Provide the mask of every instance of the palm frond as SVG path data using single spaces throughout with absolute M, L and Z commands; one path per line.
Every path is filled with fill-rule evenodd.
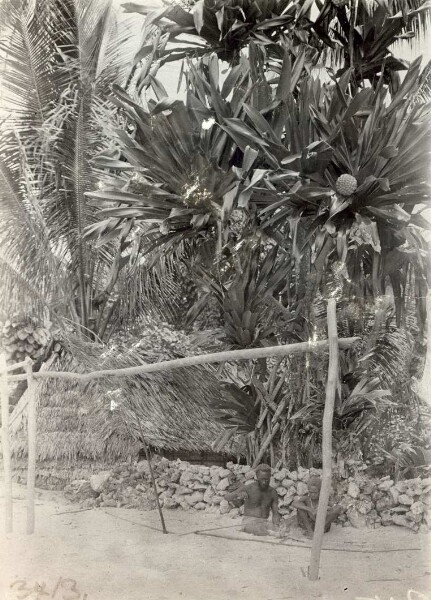
M 25 141 L 27 148 L 34 147 L 35 160 L 39 159 L 37 153 L 40 131 L 52 103 L 70 79 L 70 73 L 67 69 L 61 68 L 63 59 L 55 37 L 61 31 L 64 40 L 70 43 L 71 25 L 69 19 L 68 0 L 62 0 L 58 2 L 45 2 L 41 0 L 32 3 L 25 0 L 15 2 L 6 0 L 2 5 L 3 34 L 0 46 L 0 57 L 9 67 L 2 72 L 2 100 L 4 110 L 8 113 L 7 128 L 17 131 Z
M 55 320 L 55 310 L 58 306 L 60 300 L 52 295 L 53 290 L 43 284 L 42 278 L 38 278 L 32 282 L 25 278 L 22 270 L 18 265 L 18 268 L 6 257 L 0 252 L 0 272 L 2 303 L 8 315 L 18 311 L 25 316 L 33 317 L 37 316 L 42 321 L 48 317 Z
M 429 61 L 422 71 L 419 80 L 419 84 L 415 93 L 414 101 L 418 103 L 427 103 L 431 102 L 431 61 Z

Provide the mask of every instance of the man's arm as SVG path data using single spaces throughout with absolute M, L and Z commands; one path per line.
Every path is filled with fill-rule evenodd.
M 311 515 L 314 516 L 317 512 L 305 503 L 305 497 L 304 496 L 300 498 L 300 499 L 293 502 L 292 505 L 294 508 L 306 511 L 307 512 Z
M 245 485 L 241 485 L 238 489 L 225 495 L 224 499 L 233 504 L 236 506 L 240 506 L 248 497 L 248 494 Z

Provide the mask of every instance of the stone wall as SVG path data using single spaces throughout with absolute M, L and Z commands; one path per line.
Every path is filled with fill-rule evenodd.
M 379 527 L 393 524 L 407 527 L 415 531 L 427 531 L 430 524 L 431 478 L 400 481 L 396 483 L 388 477 L 374 480 L 362 475 L 355 478 L 343 479 L 334 482 L 332 499 L 346 508 L 346 513 L 340 516 L 338 522 L 344 526 L 365 527 Z M 226 468 L 217 466 L 200 466 L 177 460 L 155 457 L 152 462 L 159 491 L 160 502 L 164 509 L 197 510 L 234 516 L 241 514 L 241 509 L 231 507 L 223 497 L 240 484 L 253 481 L 254 473 L 251 467 L 227 463 Z M 64 489 L 66 497 L 87 507 L 125 507 L 146 510 L 154 508 L 155 504 L 147 460 L 136 463 L 124 463 L 94 475 L 87 479 L 75 480 Z M 311 474 L 319 474 L 318 470 L 300 468 L 296 471 L 281 470 L 273 472 L 271 484 L 278 492 L 280 513 L 286 518 L 294 514 L 293 501 L 307 492 L 307 483 Z

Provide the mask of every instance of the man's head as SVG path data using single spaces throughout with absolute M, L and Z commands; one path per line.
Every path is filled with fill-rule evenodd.
M 317 476 L 311 476 L 308 482 L 308 492 L 309 496 L 312 500 L 316 500 L 319 498 L 321 486 L 321 478 Z
M 264 490 L 268 489 L 270 483 L 271 473 L 271 467 L 266 464 L 260 464 L 256 469 L 256 477 L 260 490 Z

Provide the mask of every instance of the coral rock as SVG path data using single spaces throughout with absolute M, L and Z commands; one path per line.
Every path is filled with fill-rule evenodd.
M 194 493 L 185 497 L 185 501 L 191 506 L 193 506 L 199 502 L 203 502 L 203 496 L 204 496 L 202 492 L 194 492 Z
M 297 487 L 297 494 L 301 496 L 305 495 L 308 491 L 308 487 L 307 484 L 306 484 L 301 481 L 299 481 L 296 487 Z
M 358 502 L 356 507 L 358 512 L 363 515 L 369 514 L 371 510 L 372 510 L 374 505 L 372 501 L 368 499 L 363 499 Z
M 408 506 L 413 504 L 413 498 L 406 494 L 402 494 L 399 496 L 399 500 L 400 504 L 408 505 Z
M 223 479 L 217 484 L 216 489 L 219 491 L 225 491 L 229 487 L 230 483 L 229 479 L 227 477 Z
M 193 479 L 193 474 L 189 471 L 184 471 L 181 476 L 180 479 L 180 484 L 185 485 Z
M 406 527 L 410 527 L 410 525 L 406 517 L 402 515 L 398 515 L 396 514 L 392 516 L 393 522 L 393 524 L 400 526 Z
M 415 515 L 422 515 L 423 512 L 425 512 L 425 506 L 422 502 L 418 501 L 416 502 L 414 502 L 410 507 L 410 511 Z
M 384 526 L 392 525 L 393 523 L 393 516 L 388 512 L 390 511 L 383 511 L 380 516 L 381 520 L 381 524 Z
M 281 469 L 275 473 L 274 474 L 273 476 L 276 481 L 281 481 L 286 478 L 287 473 L 287 469 L 283 468 Z
M 392 502 L 390 498 L 386 497 L 385 497 L 378 499 L 375 504 L 377 512 L 381 512 L 392 506 Z
M 400 481 L 395 484 L 396 489 L 401 493 L 404 493 L 408 488 L 408 484 L 404 481 Z
M 289 489 L 295 486 L 294 482 L 292 480 L 285 478 L 282 482 L 282 486 L 286 488 L 287 489 Z
M 101 473 L 95 474 L 90 477 L 90 483 L 91 489 L 95 492 L 100 493 L 104 488 L 110 478 L 111 474 L 110 471 L 102 471 Z
M 178 496 L 192 494 L 192 490 L 187 487 L 183 486 L 179 486 L 176 490 L 175 494 Z
M 360 493 L 360 489 L 358 484 L 356 482 L 352 481 L 349 484 L 348 491 L 348 495 L 353 498 L 358 498 Z
M 398 504 L 399 500 L 400 493 L 396 487 L 394 486 L 388 490 L 388 493 L 391 499 L 394 506 Z
M 358 528 L 365 527 L 367 524 L 365 516 L 359 513 L 356 509 L 352 508 L 347 511 L 347 516 L 349 521 L 353 527 Z
M 212 501 L 215 495 L 215 493 L 213 489 L 208 487 L 204 493 L 204 501 L 208 503 Z
M 386 491 L 390 489 L 393 485 L 394 484 L 393 480 L 389 479 L 390 480 L 386 480 L 380 483 L 378 487 L 381 490 Z

